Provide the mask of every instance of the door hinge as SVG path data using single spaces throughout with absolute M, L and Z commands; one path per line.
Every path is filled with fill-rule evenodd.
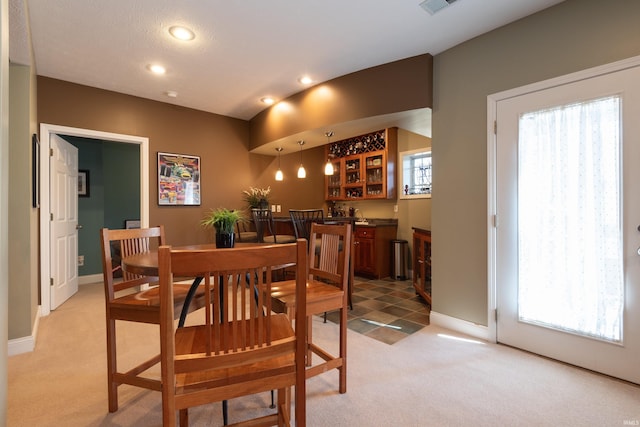
M 53 221 L 54 217 L 53 218 L 53 213 L 50 213 L 50 221 Z
M 494 120 L 494 134 L 497 135 L 497 120 Z
M 498 312 L 497 307 L 494 311 L 495 322 L 499 321 L 498 320 Z
M 50 286 L 53 287 L 54 285 L 54 279 L 52 278 L 50 278 Z
M 51 149 L 50 147 L 50 157 L 53 157 L 54 152 L 52 147 Z
M 493 224 L 494 228 L 497 228 L 498 226 L 498 218 L 497 214 L 494 214 L 493 217 Z

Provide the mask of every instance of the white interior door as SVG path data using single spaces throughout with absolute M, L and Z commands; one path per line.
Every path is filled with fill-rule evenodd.
M 50 297 L 50 309 L 55 309 L 78 291 L 78 268 L 77 264 L 78 236 L 77 226 L 78 222 L 78 149 L 64 140 L 54 133 L 49 141 L 52 152 L 50 158 L 50 188 L 51 194 L 50 203 L 51 217 L 50 260 L 52 283 Z
M 640 66 L 544 89 L 497 102 L 496 167 L 496 210 L 499 221 L 496 233 L 496 275 L 497 341 L 636 383 L 640 381 L 640 218 Z

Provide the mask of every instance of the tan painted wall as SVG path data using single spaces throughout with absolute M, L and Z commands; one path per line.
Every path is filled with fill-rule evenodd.
M 35 130 L 34 99 L 35 95 L 34 78 L 31 67 L 11 64 L 10 66 L 9 163 L 27 165 L 28 167 L 12 168 L 9 177 L 9 221 L 11 225 L 8 232 L 9 244 L 11 248 L 9 255 L 9 298 L 11 302 L 8 313 L 9 339 L 31 335 L 37 312 L 38 294 L 38 210 L 32 207 L 32 199 L 31 136 Z
M 272 187 L 273 203 L 281 204 L 284 216 L 290 208 L 322 207 L 324 177 L 321 171 L 324 153 L 321 148 L 303 151 L 303 160 L 308 172 L 308 179 L 300 180 L 294 177 L 300 162 L 299 147 L 286 147 L 281 160 L 285 181 L 276 183 L 274 179 L 277 163 L 276 157 L 252 154 L 248 152 L 249 134 L 249 122 L 176 106 L 43 77 L 38 77 L 38 120 L 43 123 L 148 137 L 150 161 L 150 224 L 165 224 L 168 242 L 175 245 L 213 241 L 212 233 L 204 233 L 199 221 L 209 209 L 223 206 L 244 208 L 241 191 L 250 187 Z M 202 177 L 202 205 L 195 207 L 160 207 L 157 203 L 157 167 L 155 161 L 158 151 L 196 155 L 201 157 Z
M 432 220 L 433 238 L 433 311 L 482 325 L 487 325 L 487 180 L 486 101 L 490 94 L 622 59 L 640 54 L 640 1 L 619 0 L 603 3 L 598 0 L 568 0 L 558 5 L 462 44 L 434 57 L 433 159 L 434 183 Z
M 8 0 L 0 0 L 0 425 L 6 425 L 7 415 L 7 364 L 8 342 L 8 286 L 9 282 L 8 259 L 9 245 L 8 241 L 9 213 L 9 124 L 9 55 L 9 22 L 8 18 L 9 4 Z
M 397 199 L 398 209 L 398 239 L 407 240 L 409 243 L 410 254 L 413 250 L 412 234 L 413 232 L 412 227 L 417 227 L 431 230 L 431 215 L 432 199 Z M 405 130 L 399 130 L 398 141 L 398 150 L 399 152 L 431 147 L 431 139 Z M 397 160 L 401 161 L 399 155 Z M 399 165 L 398 170 L 401 170 Z
M 269 142 L 312 129 L 325 128 L 335 124 L 374 116 L 423 108 L 430 108 L 432 104 L 432 69 L 433 57 L 428 53 L 352 73 L 315 86 L 291 96 L 283 102 L 287 107 L 277 104 L 256 115 L 251 121 L 251 139 L 250 148 L 253 149 Z

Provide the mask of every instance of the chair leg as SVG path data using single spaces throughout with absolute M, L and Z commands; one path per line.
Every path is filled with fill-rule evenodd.
M 349 273 L 347 285 L 348 297 L 348 304 L 351 310 L 353 310 L 353 305 L 352 298 L 354 283 L 354 262 L 351 260 L 349 260 Z M 354 252 L 353 247 L 352 245 L 351 253 L 353 256 Z
M 227 400 L 223 400 L 222 403 L 223 421 L 224 426 L 228 425 L 228 404 Z
M 339 393 L 346 393 L 347 389 L 347 309 L 344 305 L 340 310 L 340 333 L 339 356 L 341 360 L 341 364 L 339 368 Z
M 188 418 L 188 408 L 184 409 L 179 410 L 179 423 L 180 427 L 188 427 L 189 423 Z
M 312 356 L 313 352 L 310 345 L 312 342 L 312 316 L 307 316 L 307 330 L 306 361 L 306 365 L 311 367 L 312 363 Z
M 115 325 L 115 320 L 111 319 L 107 319 L 107 364 L 108 396 L 108 400 L 109 412 L 116 412 L 118 409 L 118 397 L 117 392 L 118 384 L 115 383 L 114 378 L 115 374 L 117 371 L 116 348 Z
M 291 387 L 284 389 L 278 389 L 278 404 L 277 408 L 278 418 L 278 426 L 290 426 L 291 420 Z

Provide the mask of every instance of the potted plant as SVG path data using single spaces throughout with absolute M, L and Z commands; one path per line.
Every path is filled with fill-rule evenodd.
M 249 210 L 254 208 L 259 209 L 267 209 L 269 205 L 270 186 L 265 189 L 250 187 L 251 189 L 243 191 L 243 197 L 249 208 Z
M 218 209 L 213 209 L 202 219 L 201 224 L 205 227 L 213 227 L 216 231 L 216 247 L 221 248 L 231 248 L 234 246 L 235 226 L 237 221 L 244 220 L 244 215 L 239 210 L 231 210 L 224 208 L 216 208 Z

